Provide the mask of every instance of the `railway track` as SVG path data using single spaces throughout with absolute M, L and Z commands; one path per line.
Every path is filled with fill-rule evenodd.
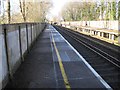
M 94 43 L 89 37 L 78 33 L 74 31 L 70 30 L 69 29 L 58 26 L 53 26 L 70 42 L 73 46 L 73 47 L 77 49 L 77 50 L 87 61 L 101 76 L 114 90 L 120 90 L 120 62 L 118 54 L 119 56 L 120 54 L 118 50 L 118 52 L 111 49 L 105 47 L 97 43 Z

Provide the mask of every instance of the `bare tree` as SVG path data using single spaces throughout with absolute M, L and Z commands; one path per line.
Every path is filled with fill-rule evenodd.
M 25 0 L 19 0 L 20 7 L 20 11 L 22 15 L 24 22 L 27 22 L 25 21 L 29 22 L 30 21 L 34 22 L 37 21 L 35 22 L 44 21 L 45 20 L 45 16 L 47 15 L 45 15 L 48 9 L 49 7 L 50 9 L 51 3 L 49 2 L 43 2 L 45 1 L 37 2 L 25 2 Z
M 12 22 L 11 21 L 11 12 L 10 9 L 11 11 L 10 7 L 11 8 L 10 4 L 10 0 L 7 0 L 8 7 L 7 7 L 8 19 L 8 23 Z
M 2 1 L 0 0 L 0 15 L 1 13 L 1 5 Z
M 19 0 L 20 5 L 20 9 L 24 22 L 26 22 L 26 9 L 25 4 L 25 0 Z

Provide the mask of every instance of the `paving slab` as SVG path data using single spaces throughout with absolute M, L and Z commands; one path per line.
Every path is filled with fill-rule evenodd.
M 94 73 L 87 65 L 81 57 L 76 52 L 74 48 L 70 46 L 70 45 L 61 35 L 53 26 L 49 25 L 48 25 L 46 29 L 42 32 L 41 36 L 38 37 L 37 41 L 33 47 L 30 52 L 25 58 L 25 60 L 19 68 L 14 75 L 14 83 L 9 83 L 8 85 L 8 89 L 10 86 L 14 86 L 11 88 L 55 88 L 58 90 L 60 90 L 56 88 L 62 88 L 62 89 L 66 87 L 65 83 L 65 79 L 62 72 L 59 59 L 60 59 L 67 78 L 71 88 L 100 88 L 104 90 L 104 89 L 106 90 L 106 87 Z M 56 50 L 57 49 L 58 50 L 58 54 L 57 55 Z M 57 47 L 55 49 L 55 44 L 56 46 Z M 58 56 L 59 54 L 59 58 L 58 58 Z M 53 41 L 54 38 L 54 43 Z M 14 84 L 16 85 L 11 85 Z

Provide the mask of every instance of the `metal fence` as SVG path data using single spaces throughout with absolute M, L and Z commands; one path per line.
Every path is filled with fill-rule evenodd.
M 13 75 L 22 62 L 24 62 L 24 56 L 29 52 L 30 48 L 35 41 L 38 36 L 43 29 L 45 28 L 46 24 L 44 23 L 21 23 L 19 24 L 14 24 L 0 25 L 0 85 L 2 85 L 2 87 L 6 87 L 5 86 L 9 80 L 12 80 L 13 76 Z

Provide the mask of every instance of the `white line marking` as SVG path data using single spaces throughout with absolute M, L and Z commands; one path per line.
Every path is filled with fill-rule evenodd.
M 78 52 L 66 39 L 54 28 L 57 32 L 69 45 L 75 52 L 83 61 L 87 66 L 94 74 L 101 82 L 108 90 L 113 90 L 104 80 L 92 67 L 90 65 Z

